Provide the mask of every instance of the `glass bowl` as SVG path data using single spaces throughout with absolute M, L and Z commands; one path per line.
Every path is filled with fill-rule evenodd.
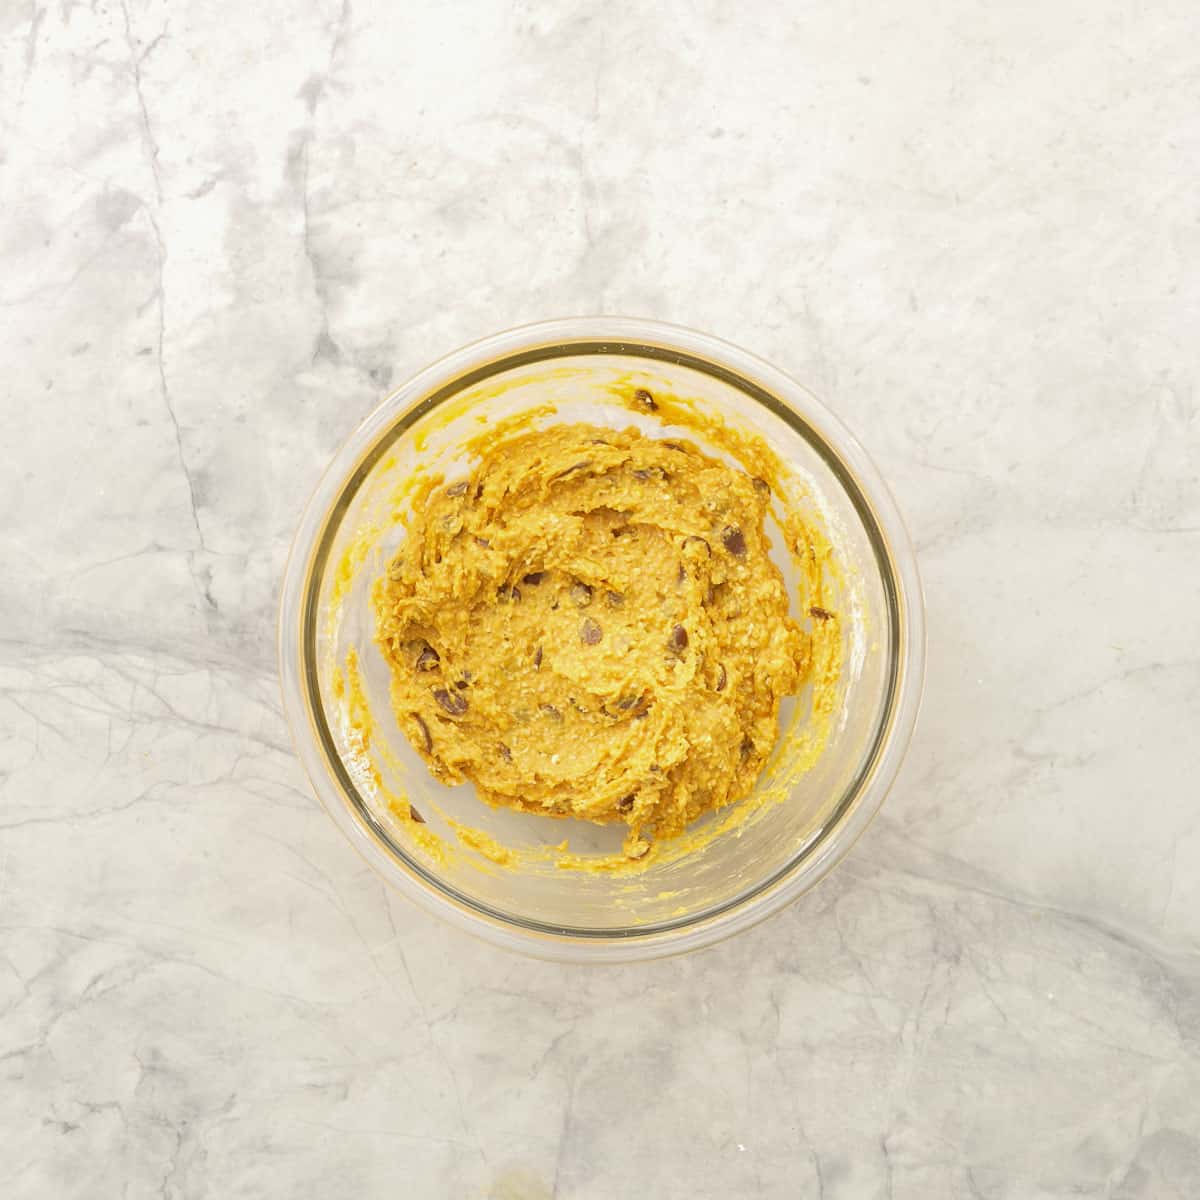
M 844 856 L 878 809 L 905 753 L 919 707 L 924 663 L 923 603 L 915 558 L 894 502 L 860 444 L 805 388 L 757 357 L 708 335 L 658 323 L 617 317 L 549 321 L 501 333 L 448 355 L 399 388 L 371 414 L 335 456 L 304 512 L 284 574 L 278 647 L 284 705 L 300 758 L 323 805 L 371 866 L 423 909 L 498 944 L 544 958 L 574 961 L 623 961 L 676 953 L 709 944 L 773 914 L 818 881 Z M 490 421 L 550 404 L 543 421 L 579 420 L 619 427 L 643 423 L 658 437 L 670 434 L 610 400 L 616 384 L 684 397 L 728 427 L 763 440 L 785 466 L 792 483 L 774 503 L 799 505 L 829 538 L 837 568 L 827 586 L 840 615 L 843 665 L 823 751 L 799 773 L 785 738 L 768 764 L 745 820 L 719 822 L 707 844 L 624 871 L 590 870 L 617 850 L 624 830 L 487 807 L 468 784 L 451 789 L 434 780 L 390 713 L 388 668 L 375 644 L 371 589 L 404 537 L 394 515 L 414 471 L 462 469 L 465 443 Z M 785 704 L 781 725 L 804 730 L 811 694 Z M 420 824 L 396 815 L 410 804 L 425 820 Z M 796 575 L 779 556 L 790 586 Z M 571 859 L 555 851 L 567 840 Z

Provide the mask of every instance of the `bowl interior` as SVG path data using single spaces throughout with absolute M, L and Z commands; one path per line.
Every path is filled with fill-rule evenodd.
M 797 867 L 841 819 L 876 759 L 896 688 L 898 627 L 896 591 L 884 543 L 869 503 L 845 465 L 807 418 L 733 372 L 675 352 L 595 343 L 541 348 L 485 365 L 399 412 L 351 473 L 330 510 L 309 564 L 303 617 L 301 657 L 312 725 L 350 813 L 410 877 L 459 905 L 511 924 L 548 932 L 607 937 L 673 928 L 720 913 L 773 885 Z M 395 513 L 404 507 L 415 472 L 436 470 L 450 476 L 467 463 L 461 446 L 491 422 L 537 409 L 540 423 L 584 421 L 621 429 L 635 423 L 654 436 L 683 436 L 704 443 L 693 428 L 678 430 L 621 406 L 615 395 L 634 387 L 689 398 L 699 412 L 766 441 L 786 468 L 774 504 L 796 507 L 827 534 L 836 565 L 827 578 L 826 602 L 841 614 L 843 668 L 820 754 L 814 756 L 811 690 L 784 705 L 779 745 L 743 814 L 714 814 L 703 820 L 723 827 L 686 854 L 666 854 L 637 872 L 601 870 L 619 850 L 623 830 L 490 808 L 466 785 L 450 789 L 434 781 L 391 714 L 388 667 L 376 645 L 371 588 L 404 537 Z M 798 621 L 812 623 L 791 560 L 777 545 Z M 396 817 L 395 806 L 411 803 L 426 820 L 424 827 Z M 496 845 L 518 851 L 515 863 L 497 863 Z M 357 684 L 347 686 L 347 663 L 357 658 Z M 456 835 L 455 822 L 474 831 L 465 842 Z M 571 863 L 552 850 L 567 840 Z

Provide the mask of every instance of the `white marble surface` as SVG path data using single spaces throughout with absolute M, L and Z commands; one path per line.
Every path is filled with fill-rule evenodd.
M 508 1200 L 739 1197 L 1193 1200 L 1200 1194 L 1200 226 L 1200 12 L 1193 0 L 830 4 L 393 3 L 388 0 L 7 0 L 0 8 L 0 946 L 0 1196 L 17 1198 L 384 1197 Z M 894 484 L 921 552 L 931 629 L 927 700 L 914 748 L 884 814 L 835 876 L 782 917 L 695 957 L 634 968 L 579 970 L 522 961 L 452 933 L 385 893 L 314 802 L 288 745 L 273 665 L 274 603 L 290 530 L 323 462 L 390 384 L 463 341 L 531 318 L 611 311 L 682 321 L 748 345 L 816 387 L 858 432 Z

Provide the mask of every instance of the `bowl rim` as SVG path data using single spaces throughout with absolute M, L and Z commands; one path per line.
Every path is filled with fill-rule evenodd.
M 564 961 L 627 961 L 679 953 L 713 943 L 773 915 L 821 880 L 847 853 L 879 810 L 907 750 L 920 707 L 925 665 L 924 601 L 915 554 L 895 501 L 862 445 L 809 389 L 763 359 L 722 339 L 680 326 L 640 318 L 593 316 L 535 322 L 485 337 L 445 355 L 391 391 L 342 444 L 322 474 L 305 507 L 284 568 L 278 624 L 279 671 L 284 710 L 297 754 L 323 807 L 373 869 L 424 910 L 486 940 L 536 957 Z M 447 885 L 399 847 L 362 801 L 334 744 L 319 702 L 317 674 L 308 648 L 315 643 L 316 602 L 334 531 L 366 475 L 397 438 L 439 404 L 486 377 L 534 362 L 591 353 L 666 361 L 696 369 L 731 384 L 791 426 L 820 454 L 850 498 L 874 548 L 895 637 L 886 695 L 872 745 L 853 781 L 820 829 L 777 872 L 708 912 L 649 925 L 594 930 L 530 920 L 490 908 Z

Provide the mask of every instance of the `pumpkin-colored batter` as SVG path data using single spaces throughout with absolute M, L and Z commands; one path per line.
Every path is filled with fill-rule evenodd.
M 542 814 L 628 824 L 626 853 L 636 858 L 648 849 L 650 836 L 674 836 L 700 814 L 738 800 L 751 790 L 775 741 L 780 700 L 802 688 L 810 668 L 810 639 L 789 616 L 784 580 L 769 556 L 763 520 L 771 496 L 767 485 L 685 443 L 587 425 L 561 425 L 497 438 L 467 477 L 428 484 L 418 498 L 405 543 L 374 592 L 379 643 L 392 668 L 392 700 L 400 725 L 437 778 L 449 784 L 470 780 L 486 802 Z

